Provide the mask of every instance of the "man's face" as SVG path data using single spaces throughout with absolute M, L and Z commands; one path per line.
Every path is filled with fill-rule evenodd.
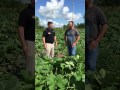
M 48 27 L 52 29 L 54 27 L 53 24 L 49 24 Z
M 73 23 L 71 22 L 70 21 L 68 25 L 70 29 L 71 28 L 73 27 Z

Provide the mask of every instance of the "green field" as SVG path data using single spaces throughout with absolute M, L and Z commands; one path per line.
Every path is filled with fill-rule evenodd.
M 42 36 L 43 30 L 36 30 L 36 44 L 35 46 L 36 50 L 35 59 L 36 57 L 35 66 L 35 86 L 36 90 L 84 90 L 85 74 L 84 67 L 85 67 L 84 63 L 85 57 L 85 43 L 84 41 L 85 37 L 84 33 L 85 33 L 84 29 L 79 29 L 80 35 L 81 37 L 78 44 L 77 45 L 77 55 L 72 57 L 68 56 L 67 53 L 67 48 L 64 43 L 64 34 L 65 30 L 63 29 L 55 29 L 56 34 L 58 43 L 58 45 L 59 46 L 55 47 L 55 57 L 52 59 L 47 59 L 49 58 L 45 57 L 44 48 L 42 42 Z
M 107 6 L 101 8 L 104 11 L 108 21 L 108 25 L 109 25 L 108 31 L 102 40 L 99 46 L 99 57 L 97 63 L 97 70 L 95 73 L 89 72 L 85 73 L 84 68 L 85 68 L 84 63 L 85 58 L 84 54 L 85 52 L 84 39 L 85 41 L 84 34 L 85 32 L 83 28 L 79 30 L 81 38 L 77 46 L 77 54 L 79 54 L 75 57 L 68 57 L 67 54 L 67 49 L 65 46 L 63 39 L 64 31 L 66 30 L 62 29 L 55 29 L 57 35 L 58 43 L 58 47 L 55 48 L 55 58 L 52 60 L 47 59 L 49 58 L 44 57 L 44 51 L 42 41 L 41 39 L 43 30 L 36 30 L 36 42 L 35 49 L 36 47 L 36 52 L 35 56 L 36 62 L 35 67 L 36 65 L 35 78 L 35 86 L 36 90 L 56 90 L 54 89 L 63 90 L 84 90 L 84 88 L 87 90 L 120 90 L 120 65 L 119 67 L 120 61 L 120 9 L 120 5 L 119 7 L 113 6 L 115 7 L 111 6 L 107 7 Z M 0 4 L 0 90 L 34 90 L 34 78 L 29 75 L 25 70 L 24 65 L 25 65 L 22 53 L 22 49 L 18 36 L 18 20 L 19 14 L 21 11 L 25 6 L 25 5 L 18 3 L 14 3 L 10 1 L 16 1 L 14 0 L 2 0 Z M 85 76 L 89 78 L 91 82 L 85 85 Z M 107 0 L 98 0 L 101 1 L 109 1 Z

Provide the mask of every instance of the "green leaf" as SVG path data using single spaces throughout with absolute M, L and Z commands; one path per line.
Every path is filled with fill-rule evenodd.
M 105 78 L 106 74 L 106 70 L 102 69 L 99 71 L 99 75 L 100 74 L 102 78 Z
M 88 85 L 85 85 L 85 90 L 93 90 L 91 85 L 90 84 L 86 84 Z

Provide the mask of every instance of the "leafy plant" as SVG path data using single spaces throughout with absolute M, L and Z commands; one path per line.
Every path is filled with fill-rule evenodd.
M 25 72 L 25 71 L 24 64 L 25 66 L 24 58 L 23 58 L 21 45 L 19 41 L 18 34 L 18 21 L 19 15 L 22 9 L 25 8 L 26 5 L 23 4 L 15 0 L 2 0 L 0 4 L 0 37 L 0 90 L 29 90 L 33 89 L 34 85 L 34 81 L 27 72 Z M 22 72 L 23 70 L 24 72 Z
M 36 57 L 35 72 L 35 86 L 36 90 L 83 90 L 84 88 L 85 79 L 84 62 L 84 29 L 80 30 L 79 30 L 81 34 L 81 39 L 78 44 L 77 49 L 78 49 L 77 52 L 78 55 L 74 56 L 68 56 L 67 54 L 67 50 L 64 44 L 63 38 L 64 32 L 64 30 L 62 29 L 55 29 L 56 31 L 58 42 L 58 47 L 55 47 L 55 57 L 51 59 L 50 59 L 46 57 L 45 56 L 43 45 L 41 41 L 41 39 L 40 34 L 42 37 L 43 30 L 38 30 L 40 29 L 36 30 L 36 47 L 35 45 L 36 50 L 35 59 Z M 78 51 L 79 49 L 80 51 L 80 52 Z

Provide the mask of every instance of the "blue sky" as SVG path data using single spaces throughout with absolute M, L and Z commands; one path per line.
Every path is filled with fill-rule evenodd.
M 84 21 L 83 16 L 84 18 L 85 10 L 85 3 L 84 3 L 85 1 L 83 0 L 36 0 L 35 7 L 35 14 L 38 18 L 39 16 L 40 22 L 40 24 L 44 26 L 47 24 L 47 21 L 53 21 L 53 23 L 54 23 L 56 27 L 61 27 L 63 25 L 68 23 L 68 21 L 73 20 L 74 20 L 75 23 L 83 23 Z M 73 3 L 74 5 L 74 11 L 73 8 Z M 74 1 L 74 3 L 72 2 Z

